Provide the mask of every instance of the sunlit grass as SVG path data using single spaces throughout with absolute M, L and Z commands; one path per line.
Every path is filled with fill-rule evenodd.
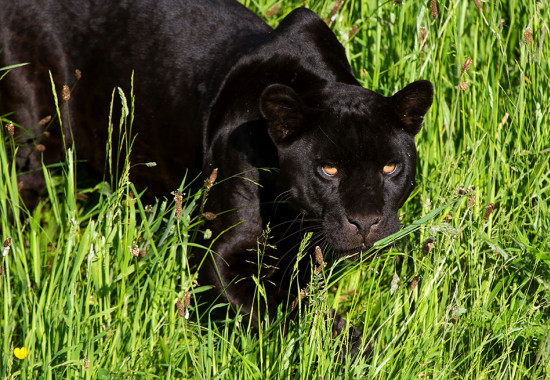
M 226 309 L 224 305 L 196 308 L 195 298 L 204 288 L 197 284 L 187 262 L 195 234 L 203 233 L 199 211 L 203 194 L 184 194 L 180 218 L 172 199 L 147 206 L 124 175 L 90 189 L 80 189 L 75 182 L 75 152 L 69 147 L 62 167 L 43 169 L 48 191 L 37 208 L 28 213 L 18 197 L 16 168 L 10 164 L 11 148 L 17 145 L 4 128 L 11 110 L 2 110 L 0 157 L 0 244 L 11 238 L 9 249 L 2 248 L 0 286 L 0 378 L 194 378 L 263 379 L 396 378 L 468 379 L 523 378 L 544 379 L 550 375 L 550 247 L 548 207 L 550 191 L 550 133 L 549 6 L 544 2 L 481 2 L 479 11 L 475 1 L 436 2 L 437 15 L 427 2 L 373 0 L 334 2 L 318 0 L 305 2 L 328 22 L 344 45 L 356 76 L 363 85 L 388 96 L 417 78 L 434 82 L 435 100 L 417 140 L 419 155 L 416 190 L 401 211 L 404 227 L 423 221 L 422 226 L 370 262 L 330 262 L 321 274 L 311 274 L 312 280 L 299 306 L 300 317 L 286 335 L 280 333 L 283 312 L 276 321 L 264 321 L 260 334 L 252 334 L 241 318 L 230 315 L 224 320 L 210 318 L 210 310 Z M 346 357 L 338 362 L 342 337 L 332 338 L 329 309 L 338 310 L 375 342 L 371 359 Z M 256 1 L 242 1 L 273 25 L 303 1 Z M 113 97 L 127 96 L 126 120 L 112 128 L 131 127 L 132 95 L 115 91 Z M 189 320 L 180 316 L 175 303 L 190 292 Z M 24 359 L 17 358 L 13 350 L 24 347 L 29 351 Z

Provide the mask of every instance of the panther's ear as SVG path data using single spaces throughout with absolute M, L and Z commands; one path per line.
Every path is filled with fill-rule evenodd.
M 410 133 L 414 135 L 420 131 L 424 115 L 426 114 L 432 104 L 433 98 L 433 87 L 430 81 L 424 80 L 418 80 L 408 85 L 403 89 L 391 97 L 392 102 L 396 107 L 396 111 L 398 116 L 401 120 L 406 130 Z
M 276 144 L 287 143 L 291 141 L 300 130 L 304 117 L 303 113 L 304 109 L 304 105 L 294 90 L 287 86 L 279 84 L 272 84 L 263 91 L 260 98 L 260 112 L 267 122 L 268 132 L 271 138 Z

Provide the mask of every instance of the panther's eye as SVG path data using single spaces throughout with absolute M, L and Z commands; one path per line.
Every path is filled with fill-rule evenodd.
M 325 174 L 328 176 L 333 176 L 337 174 L 338 172 L 338 168 L 332 165 L 323 165 L 322 169 L 324 174 Z
M 386 174 L 390 174 L 394 172 L 396 168 L 396 163 L 389 163 L 383 167 L 383 172 Z

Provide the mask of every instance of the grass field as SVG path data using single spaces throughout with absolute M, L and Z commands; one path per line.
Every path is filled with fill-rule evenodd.
M 225 305 L 196 309 L 195 296 L 201 292 L 186 261 L 195 235 L 203 233 L 197 211 L 201 203 L 201 193 L 184 197 L 180 219 L 172 198 L 147 207 L 123 179 L 116 191 L 101 183 L 92 188 L 77 187 L 73 151 L 61 168 L 44 168 L 49 190 L 37 209 L 29 213 L 18 199 L 16 169 L 8 164 L 12 139 L 7 132 L 7 116 L 0 130 L 0 244 L 4 241 L 0 262 L 0 379 L 218 378 L 223 379 L 330 379 L 334 378 L 445 379 L 547 379 L 550 375 L 550 144 L 550 29 L 550 9 L 547 1 L 415 1 L 347 0 L 342 2 L 242 0 L 274 27 L 286 13 L 303 3 L 326 19 L 345 47 L 355 73 L 363 85 L 388 96 L 417 78 L 432 80 L 436 97 L 417 139 L 419 158 L 416 189 L 401 211 L 404 227 L 423 223 L 374 260 L 360 263 L 331 262 L 320 276 L 313 274 L 295 326 L 284 336 L 280 331 L 280 320 L 265 323 L 259 334 L 252 334 L 240 317 L 229 316 L 225 321 L 211 321 L 209 311 Z M 332 339 L 328 312 L 333 307 L 375 341 L 373 356 L 339 359 L 340 337 Z M 189 308 L 178 303 L 190 297 Z

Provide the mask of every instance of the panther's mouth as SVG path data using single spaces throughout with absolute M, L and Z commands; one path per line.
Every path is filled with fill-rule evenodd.
M 362 245 L 354 248 L 339 251 L 338 253 L 340 257 L 355 261 L 361 261 L 364 259 L 368 259 L 377 253 L 372 248 L 364 244 L 363 244 Z
M 354 261 L 370 260 L 375 257 L 379 256 L 395 243 L 391 243 L 383 247 L 374 247 L 374 245 L 368 245 L 364 243 L 359 246 L 353 248 L 347 249 L 335 250 L 339 257 Z

